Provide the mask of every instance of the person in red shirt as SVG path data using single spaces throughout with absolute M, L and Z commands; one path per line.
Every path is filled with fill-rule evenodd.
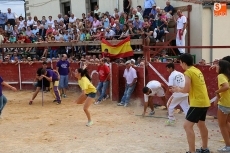
M 21 43 L 25 43 L 26 38 L 27 37 L 22 34 L 24 33 L 19 33 L 18 41 L 16 42 Z
M 98 72 L 99 76 L 99 82 L 97 87 L 97 91 L 99 91 L 100 95 L 98 99 L 95 103 L 96 104 L 100 104 L 102 101 L 103 100 L 107 98 L 106 91 L 108 87 L 109 83 L 109 79 L 110 71 L 109 67 L 105 64 L 106 62 L 106 58 L 105 60 L 104 58 L 100 60 L 100 64 L 99 64 L 97 72 Z

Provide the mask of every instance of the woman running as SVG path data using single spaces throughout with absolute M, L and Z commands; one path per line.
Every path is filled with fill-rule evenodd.
M 84 102 L 84 106 L 83 108 L 86 115 L 88 119 L 88 124 L 87 122 L 86 126 L 90 126 L 94 123 L 93 122 L 91 119 L 90 113 L 88 109 L 89 109 L 89 107 L 95 100 L 97 90 L 96 89 L 92 83 L 90 82 L 91 80 L 90 75 L 89 77 L 87 70 L 85 65 L 83 68 L 76 69 L 75 72 L 75 76 L 78 80 L 78 83 L 80 87 L 82 90 L 82 92 L 78 99 L 74 102 L 78 104 L 83 104 Z

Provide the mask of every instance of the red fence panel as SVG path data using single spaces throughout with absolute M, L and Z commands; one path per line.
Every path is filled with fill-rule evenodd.
M 19 88 L 19 69 L 18 65 L 14 64 L 9 64 L 1 63 L 0 66 L 0 75 L 3 79 L 5 81 L 9 83 L 14 85 L 17 88 Z
M 112 63 L 112 67 L 111 71 L 112 71 L 111 73 L 112 77 L 111 75 L 112 80 L 109 81 L 111 81 L 112 89 L 112 101 L 117 101 L 118 103 L 119 99 L 119 94 L 120 90 L 118 89 L 120 89 L 119 78 L 120 74 L 119 73 L 119 65 L 115 63 Z

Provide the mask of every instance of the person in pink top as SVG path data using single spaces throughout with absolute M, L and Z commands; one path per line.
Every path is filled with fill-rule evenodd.
M 93 19 L 92 28 L 95 33 L 96 31 L 96 29 L 101 26 L 101 22 L 99 21 L 99 17 L 95 15 Z

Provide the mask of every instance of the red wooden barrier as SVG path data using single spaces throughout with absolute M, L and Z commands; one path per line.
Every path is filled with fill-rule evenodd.
M 117 101 L 118 103 L 119 99 L 119 91 L 120 93 L 119 89 L 120 91 L 119 76 L 120 76 L 119 72 L 119 68 L 118 64 L 112 63 L 112 69 L 111 73 L 112 77 L 112 80 L 110 80 L 110 84 L 112 85 L 112 101 Z
M 111 82 L 112 88 L 112 100 L 119 102 L 124 93 L 125 85 L 125 80 L 123 77 L 125 66 L 120 66 L 114 63 L 112 65 L 111 72 L 112 78 Z M 143 102 L 143 96 L 142 89 L 144 86 L 144 81 L 146 78 L 146 84 L 151 80 L 157 80 L 164 83 L 159 76 L 157 76 L 155 72 L 147 65 L 146 74 L 144 74 L 144 68 L 135 68 L 137 71 L 138 80 L 137 81 L 137 85 L 133 94 L 132 95 L 132 99 L 140 98 Z M 13 83 L 15 87 L 19 88 L 20 83 L 19 74 L 19 66 L 14 64 L 0 64 L 0 76 L 7 82 Z M 203 72 L 208 90 L 210 100 L 215 96 L 214 92 L 217 88 L 217 73 L 213 70 L 209 71 L 209 66 L 196 66 Z M 21 82 L 33 82 L 36 74 L 37 69 L 42 66 L 42 63 L 35 63 L 31 65 L 27 64 L 20 64 L 21 78 Z M 151 63 L 167 81 L 169 75 L 166 69 L 166 63 Z M 98 81 L 98 74 L 93 72 L 97 69 L 97 65 L 89 65 L 87 69 L 88 69 L 90 76 L 91 74 L 93 84 L 97 87 Z M 216 116 L 217 107 L 211 106 L 208 112 L 209 115 Z M 71 63 L 71 72 L 80 67 L 80 63 Z M 30 84 L 22 84 L 22 89 L 33 89 L 32 83 Z M 73 74 L 69 76 L 69 82 L 77 82 L 77 81 Z M 160 98 L 154 98 L 154 103 L 157 104 L 162 105 Z M 76 90 L 76 87 L 80 91 L 79 87 L 76 85 L 69 85 L 70 90 Z M 176 69 L 179 71 L 184 72 L 179 65 L 180 64 L 176 64 Z M 53 67 L 56 68 L 56 63 L 53 63 Z M 166 96 L 167 97 L 171 96 L 168 93 Z
M 19 70 L 18 65 L 12 64 L 0 64 L 0 75 L 3 79 L 4 81 L 8 82 L 8 83 L 13 85 L 17 88 L 19 88 Z

